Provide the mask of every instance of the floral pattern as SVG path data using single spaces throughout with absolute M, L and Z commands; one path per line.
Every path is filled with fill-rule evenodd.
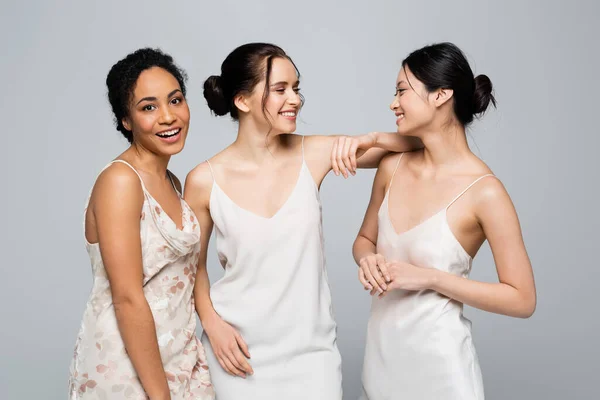
M 183 225 L 181 231 L 146 190 L 142 182 L 145 198 L 140 218 L 140 231 L 142 247 L 144 292 L 154 317 L 160 352 L 171 393 L 171 399 L 186 399 L 205 400 L 214 399 L 214 390 L 211 382 L 203 346 L 195 335 L 196 321 L 193 292 L 199 249 L 200 230 L 195 214 L 181 198 Z M 110 286 L 103 264 L 98 244 L 87 243 L 93 274 L 93 287 L 84 315 L 76 343 L 70 370 L 69 400 L 98 399 L 148 399 L 127 354 L 118 327 L 112 301 Z

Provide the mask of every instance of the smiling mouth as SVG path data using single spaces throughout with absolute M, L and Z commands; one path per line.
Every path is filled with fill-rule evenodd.
M 294 111 L 287 111 L 285 112 L 280 112 L 279 114 L 285 117 L 296 117 L 297 113 Z
M 176 128 L 171 130 L 155 134 L 158 136 L 162 138 L 169 138 L 174 136 L 180 133 L 181 129 L 180 128 Z

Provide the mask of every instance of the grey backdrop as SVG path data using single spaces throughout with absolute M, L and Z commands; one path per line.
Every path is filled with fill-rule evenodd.
M 103 81 L 111 65 L 129 52 L 141 46 L 160 46 L 188 71 L 192 126 L 185 151 L 172 160 L 171 168 L 183 179 L 190 169 L 234 140 L 236 127 L 230 120 L 211 117 L 202 95 L 203 79 L 219 71 L 220 63 L 234 47 L 248 41 L 272 41 L 287 50 L 303 73 L 302 88 L 307 100 L 299 133 L 355 133 L 396 129 L 389 107 L 400 62 L 411 50 L 435 41 L 453 41 L 467 53 L 476 73 L 487 73 L 495 85 L 499 107 L 471 128 L 472 147 L 505 183 L 516 205 L 535 272 L 539 298 L 537 313 L 529 320 L 512 319 L 467 308 L 466 313 L 473 321 L 475 340 L 481 362 L 488 399 L 598 399 L 598 316 L 596 294 L 600 275 L 598 261 L 598 147 L 597 99 L 600 87 L 597 71 L 600 6 L 595 1 L 397 1 L 383 0 L 334 2 L 214 1 L 2 1 L 0 13 L 2 158 L 0 316 L 0 399 L 65 399 L 68 369 L 83 309 L 91 286 L 91 273 L 82 235 L 82 207 L 97 172 L 127 146 L 113 127 Z M 322 188 L 327 259 L 343 363 L 345 400 L 358 395 L 369 298 L 358 283 L 350 249 L 368 201 L 373 171 L 361 172 L 350 181 L 328 176 Z M 494 282 L 497 275 L 487 246 L 476 257 L 472 278 Z M 211 280 L 222 275 L 213 252 L 209 259 Z

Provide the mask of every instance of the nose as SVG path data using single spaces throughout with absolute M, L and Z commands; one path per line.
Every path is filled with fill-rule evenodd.
M 168 106 L 161 108 L 160 120 L 158 121 L 162 124 L 166 124 L 169 125 L 173 123 L 176 119 L 176 116 Z
M 390 109 L 393 111 L 395 111 L 399 106 L 399 104 L 397 96 L 395 96 L 394 99 L 390 105 Z
M 300 104 L 301 100 L 300 94 L 298 92 L 294 91 L 292 91 L 292 93 L 288 100 L 288 103 L 291 105 L 296 106 Z

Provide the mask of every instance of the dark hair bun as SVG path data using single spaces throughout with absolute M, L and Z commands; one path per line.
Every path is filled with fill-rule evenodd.
M 479 114 L 484 113 L 487 109 L 491 102 L 495 108 L 496 102 L 495 98 L 493 94 L 493 86 L 491 81 L 488 76 L 482 74 L 475 77 L 475 88 L 473 96 L 473 114 Z
M 227 114 L 231 110 L 225 98 L 222 85 L 222 80 L 221 76 L 211 75 L 204 83 L 204 89 L 203 93 L 209 107 L 215 115 L 222 116 Z

